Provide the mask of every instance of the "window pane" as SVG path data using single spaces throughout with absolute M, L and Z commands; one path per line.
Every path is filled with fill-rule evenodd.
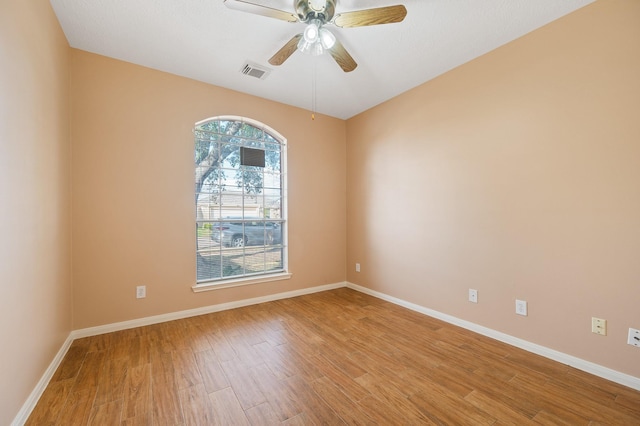
M 278 190 L 278 194 L 280 192 L 281 184 L 281 177 L 280 173 L 271 173 L 265 172 L 264 175 L 263 180 L 263 184 L 264 188 L 273 188 Z
M 263 191 L 265 197 L 273 198 L 277 198 L 280 199 L 281 195 L 281 190 L 278 188 L 265 188 Z
M 271 246 L 276 245 L 281 245 L 283 240 L 282 229 L 282 224 L 275 222 L 267 222 L 265 226 L 265 245 Z
M 204 177 L 206 174 L 210 169 L 211 168 L 207 165 L 197 165 L 199 166 L 196 166 L 195 174 L 196 172 L 196 177 L 200 176 Z
M 262 168 L 255 167 L 243 166 L 244 171 L 242 173 L 241 177 L 242 183 L 240 187 L 245 193 L 250 194 L 254 194 L 256 195 L 262 193 L 263 183 L 263 177 Z
M 240 146 L 232 144 L 221 144 L 220 150 L 220 167 L 227 169 L 238 169 L 240 166 Z
M 265 252 L 265 271 L 283 270 L 283 261 L 282 263 L 283 255 L 282 256 L 283 248 L 272 248 Z
M 244 139 L 243 144 L 246 147 L 255 149 L 266 150 L 266 144 L 263 142 L 259 140 Z
M 230 131 L 233 125 L 237 124 L 238 123 L 234 121 L 224 120 L 220 120 L 219 123 L 218 121 L 219 125 L 217 128 L 217 132 L 221 133 L 222 134 L 226 134 L 230 133 Z
M 212 225 L 211 240 L 223 249 L 227 247 L 243 247 L 242 238 L 244 234 L 244 224 L 241 222 L 228 222 L 214 222 Z
M 222 252 L 222 276 L 225 277 L 239 276 L 244 275 L 244 249 L 234 249 Z
M 267 150 L 265 153 L 265 170 L 270 171 L 281 172 L 281 154 L 280 150 L 276 151 L 271 151 Z
M 258 139 L 259 140 L 263 138 L 263 133 L 262 129 L 259 129 L 249 124 L 245 123 L 243 123 L 238 133 L 238 135 L 246 138 L 254 139 Z
M 197 281 L 204 281 L 221 278 L 220 257 L 220 252 L 198 252 L 197 257 Z
M 216 120 L 212 121 L 209 121 L 205 123 L 200 124 L 196 129 L 196 131 L 217 132 L 219 132 L 219 129 L 220 121 Z
M 252 218 L 259 217 L 259 213 L 261 205 L 262 195 L 248 194 L 243 197 L 244 203 L 244 214 L 245 218 Z
M 280 153 L 281 149 L 281 145 L 278 143 L 264 143 L 264 149 L 268 151 Z
M 278 195 L 277 197 L 265 197 L 265 205 L 264 210 L 269 212 L 268 217 L 265 213 L 265 218 L 272 218 L 276 219 L 282 218 L 281 205 L 281 199 Z
M 243 198 L 241 193 L 228 191 L 230 192 L 223 192 L 220 197 L 220 213 L 218 218 L 243 218 Z
M 264 249 L 262 248 L 248 248 L 245 252 L 245 265 L 246 273 L 249 274 L 264 272 L 265 268 L 265 264 L 264 260 L 265 256 Z
M 200 251 L 211 250 L 217 247 L 219 244 L 214 243 L 212 239 L 212 233 L 214 228 L 214 224 L 210 222 L 198 222 L 196 231 L 197 235 L 197 250 Z
M 196 140 L 196 145 L 194 154 L 195 156 L 195 160 L 197 164 L 201 162 L 204 158 L 211 154 L 216 155 L 219 151 L 219 144 L 210 140 L 201 139 Z

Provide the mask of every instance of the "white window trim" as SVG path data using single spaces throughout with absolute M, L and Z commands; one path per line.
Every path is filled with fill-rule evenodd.
M 273 274 L 268 274 L 252 277 L 245 277 L 219 281 L 205 282 L 192 286 L 192 291 L 195 293 L 225 289 L 235 287 L 244 286 L 290 279 L 293 274 L 289 272 L 280 272 Z

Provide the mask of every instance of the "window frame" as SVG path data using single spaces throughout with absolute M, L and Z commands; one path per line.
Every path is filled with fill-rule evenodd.
M 199 217 L 199 200 L 196 196 L 194 185 L 194 207 L 195 237 L 196 281 L 192 288 L 193 292 L 199 292 L 275 281 L 289 279 L 292 275 L 289 270 L 288 257 L 288 228 L 287 165 L 287 140 L 278 132 L 263 123 L 246 117 L 224 115 L 209 118 L 196 122 L 193 129 L 194 137 L 194 151 L 198 140 L 196 132 L 201 125 L 216 121 L 237 121 L 255 128 L 267 134 L 280 145 L 280 186 L 281 210 L 279 219 L 246 217 L 243 206 L 242 219 L 234 218 L 221 218 L 205 220 Z M 265 223 L 272 222 L 280 223 L 281 230 L 282 268 L 272 272 L 267 271 L 250 274 L 246 274 L 246 268 L 242 275 L 238 275 L 202 280 L 198 281 L 198 258 L 201 251 L 199 247 L 198 235 L 199 223 L 232 221 L 236 222 L 249 223 L 257 220 Z M 268 247 L 264 242 L 256 247 Z M 197 162 L 194 166 L 194 173 L 196 172 L 198 165 Z M 242 257 L 246 256 L 245 245 Z M 224 251 L 221 245 L 220 250 L 221 256 Z M 216 167 L 223 169 L 219 163 Z

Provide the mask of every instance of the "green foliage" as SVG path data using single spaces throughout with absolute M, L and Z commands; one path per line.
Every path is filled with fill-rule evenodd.
M 205 226 L 197 229 L 197 236 L 201 238 L 206 237 L 210 237 L 211 235 L 211 228 L 210 224 L 205 224 Z M 207 226 L 207 225 L 209 225 L 208 229 Z

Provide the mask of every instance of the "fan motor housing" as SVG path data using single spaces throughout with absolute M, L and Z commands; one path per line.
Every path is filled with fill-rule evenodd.
M 323 23 L 329 22 L 334 17 L 336 0 L 325 0 L 324 5 L 321 9 L 318 10 L 313 7 L 311 3 L 314 0 L 294 0 L 294 8 L 300 21 L 305 22 L 315 19 L 319 20 Z

